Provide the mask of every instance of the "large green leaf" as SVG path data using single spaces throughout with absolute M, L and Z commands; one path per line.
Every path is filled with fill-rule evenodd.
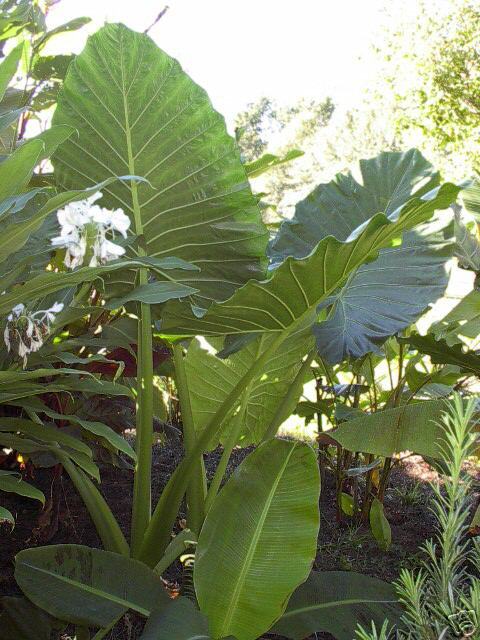
M 441 229 L 450 222 L 452 216 L 448 215 L 435 222 L 405 234 L 402 245 L 383 249 L 376 261 L 361 266 L 335 294 L 324 302 L 324 306 L 333 305 L 327 320 L 318 325 L 315 330 L 319 352 L 331 363 L 337 363 L 347 357 L 359 357 L 369 352 L 377 352 L 381 343 L 388 337 L 414 322 L 427 307 L 442 295 L 448 282 L 446 264 L 453 252 L 453 244 L 445 242 Z M 297 204 L 293 219 L 283 223 L 271 247 L 272 260 L 279 262 L 288 256 L 303 258 L 311 252 L 319 241 L 331 234 L 344 242 L 356 228 L 380 211 L 391 217 L 413 197 L 424 194 L 438 184 L 440 177 L 418 151 L 413 149 L 405 153 L 387 152 L 372 159 L 359 161 L 363 184 L 358 183 L 351 174 L 339 175 L 330 183 L 320 185 L 304 200 Z M 432 213 L 438 205 L 432 200 Z M 439 208 L 450 204 L 442 203 Z
M 53 120 L 54 124 L 68 124 L 77 129 L 78 134 L 61 147 L 53 159 L 57 182 L 64 188 L 76 188 L 89 186 L 113 175 L 134 174 L 148 179 L 151 185 L 115 184 L 103 189 L 104 197 L 101 203 L 113 208 L 121 207 L 132 219 L 132 231 L 143 238 L 145 252 L 153 257 L 178 256 L 200 267 L 200 272 L 173 273 L 174 279 L 201 291 L 195 298 L 201 306 L 226 298 L 250 277 L 263 275 L 266 234 L 255 199 L 252 194 L 234 140 L 227 134 L 224 119 L 213 109 L 206 93 L 183 72 L 178 62 L 159 49 L 147 35 L 136 33 L 119 24 L 108 24 L 90 38 L 84 50 L 70 66 Z
M 0 523 L 2 523 L 7 522 L 13 526 L 15 525 L 15 520 L 11 512 L 5 508 L 0 506 Z M 1 615 L 0 617 L 0 622 L 1 620 Z
M 107 441 L 114 447 L 136 461 L 136 456 L 135 452 L 127 441 L 118 433 L 109 426 L 101 422 L 87 420 L 75 415 L 71 415 L 59 413 L 53 410 L 36 397 L 30 397 L 30 398 L 11 403 L 22 408 L 31 414 L 44 414 L 55 420 L 60 420 L 69 422 L 80 426 L 87 431 Z M 85 359 L 89 362 L 96 359 Z
M 386 618 L 393 624 L 398 618 L 400 613 L 394 587 L 381 580 L 353 572 L 330 571 L 326 572 L 312 572 L 308 580 L 297 589 L 290 599 L 285 613 L 271 631 L 294 640 L 300 640 L 317 632 L 324 631 L 331 633 L 337 640 L 352 640 L 358 623 L 370 628 L 372 620 L 381 625 Z
M 471 270 L 477 273 L 480 272 L 480 243 L 476 234 L 478 222 L 473 222 L 473 227 L 463 220 L 460 212 L 457 210 L 455 213 L 455 253 L 459 261 L 459 265 L 463 268 Z
M 412 451 L 421 455 L 435 458 L 441 455 L 441 441 L 444 436 L 444 428 L 441 421 L 442 416 L 446 408 L 445 402 L 441 400 L 432 400 L 381 411 L 342 423 L 338 428 L 328 434 L 349 451 L 360 451 L 380 456 L 389 457 L 406 450 Z
M 185 361 L 190 396 L 195 428 L 201 432 L 238 382 L 267 347 L 272 340 L 272 336 L 260 336 L 239 351 L 222 360 L 201 347 L 196 339 L 190 344 Z M 303 357 L 313 346 L 313 336 L 304 330 L 286 340 L 266 364 L 262 373 L 249 384 L 245 406 L 244 421 L 239 440 L 243 446 L 261 441 L 280 403 L 288 392 L 296 375 L 302 364 Z M 223 432 L 209 445 L 213 448 L 218 445 L 218 437 L 224 443 L 231 426 L 227 423 Z M 293 410 L 298 400 L 298 396 L 292 399 L 291 408 Z M 300 387 L 298 395 L 302 392 Z
M 131 609 L 145 616 L 149 615 L 151 611 L 169 603 L 169 598 L 161 580 L 145 565 L 137 561 L 118 554 L 78 545 L 53 545 L 44 547 L 23 550 L 16 556 L 15 569 L 15 579 L 26 596 L 35 604 L 57 618 L 80 625 L 91 625 L 106 627 L 126 610 Z
M 430 218 L 434 210 L 447 207 L 458 192 L 458 188 L 450 184 L 446 184 L 421 198 L 413 198 L 388 218 L 382 213 L 376 214 L 366 223 L 356 230 L 348 241 L 343 242 L 332 236 L 325 237 L 308 257 L 300 259 L 289 257 L 276 269 L 268 280 L 258 282 L 252 280 L 241 288 L 227 301 L 213 304 L 203 317 L 192 316 L 184 312 L 172 312 L 166 316 L 163 326 L 165 333 L 192 335 L 200 334 L 211 335 L 245 334 L 258 332 L 281 333 L 303 323 L 329 295 L 333 293 L 358 267 L 376 256 L 381 248 L 387 246 L 404 231 Z
M 29 420 L 18 418 L 8 418 L 2 417 L 0 420 L 0 443 L 6 432 L 20 433 L 44 443 L 48 444 L 57 443 L 62 446 L 70 448 L 92 458 L 92 451 L 84 442 L 68 434 L 65 430 L 56 428 L 45 424 L 38 424 Z
M 159 611 L 154 611 L 149 618 L 142 634 L 139 640 L 212 640 L 208 630 L 208 621 L 205 617 L 191 601 L 183 596 L 171 602 L 169 606 Z
M 269 629 L 282 613 L 289 595 L 308 576 L 315 554 L 319 520 L 318 504 L 319 486 L 318 467 L 313 450 L 305 444 L 280 440 L 271 440 L 263 444 L 240 465 L 220 493 L 208 514 L 198 541 L 194 571 L 194 583 L 201 611 L 208 617 L 211 635 L 215 638 L 233 635 L 240 640 L 253 640 Z

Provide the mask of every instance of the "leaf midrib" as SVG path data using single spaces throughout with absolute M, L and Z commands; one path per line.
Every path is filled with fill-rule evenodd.
M 35 572 L 52 577 L 60 582 L 62 582 L 75 587 L 88 594 L 99 596 L 105 600 L 124 607 L 127 609 L 132 609 L 144 616 L 148 617 L 151 613 L 150 611 L 131 601 L 116 596 L 105 591 L 103 591 L 94 587 L 90 587 L 54 572 L 43 569 L 28 562 L 23 561 L 21 564 L 27 571 Z
M 320 604 L 316 603 L 316 604 L 295 609 L 284 613 L 281 619 L 282 620 L 289 617 L 299 615 L 307 612 L 324 609 L 325 608 L 347 606 L 359 604 L 384 604 L 395 603 L 395 600 L 377 600 L 361 598 L 352 598 L 350 599 L 331 601 Z
M 261 513 L 257 521 L 257 525 L 251 539 L 249 547 L 246 555 L 246 559 L 243 565 L 223 621 L 223 627 L 222 636 L 230 631 L 230 625 L 246 581 L 247 574 L 253 561 L 254 555 L 257 549 L 267 516 L 276 493 L 277 488 L 284 473 L 287 465 L 296 447 L 295 443 L 286 457 L 282 466 L 278 472 L 274 482 L 268 495 Z

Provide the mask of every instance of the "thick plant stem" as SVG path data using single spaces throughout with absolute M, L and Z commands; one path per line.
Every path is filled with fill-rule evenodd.
M 232 420 L 222 455 L 209 488 L 205 505 L 205 512 L 208 513 L 218 492 L 234 447 L 238 440 L 244 421 L 246 402 L 249 393 L 245 392 L 242 397 L 239 410 Z
M 150 522 L 151 516 L 151 480 L 153 429 L 153 370 L 151 313 L 149 304 L 141 303 L 138 324 L 137 368 L 137 403 L 136 426 L 136 443 L 137 463 L 134 482 L 132 520 L 131 553 L 132 557 L 138 557 L 144 534 Z M 147 283 L 147 272 L 143 269 L 140 273 L 140 285 Z
M 176 343 L 173 347 L 173 351 L 175 370 L 175 378 L 178 395 L 180 402 L 184 442 L 185 450 L 187 454 L 191 452 L 195 445 L 196 441 L 196 436 L 187 378 L 184 361 L 183 349 L 180 343 Z M 206 483 L 206 476 L 203 462 L 203 458 L 200 454 L 186 492 L 187 500 L 187 520 L 188 526 L 194 533 L 199 534 L 205 515 Z
M 140 302 L 138 318 L 137 369 L 137 404 L 136 435 L 137 466 L 135 471 L 132 514 L 131 553 L 132 557 L 138 557 L 145 533 L 149 525 L 151 517 L 151 478 L 153 431 L 153 367 L 151 310 L 148 304 Z M 148 249 L 144 233 L 142 216 L 137 183 L 133 178 L 130 184 L 135 232 L 138 239 L 138 256 L 148 256 Z M 135 155 L 132 142 L 124 63 L 121 57 L 121 78 L 126 139 L 129 173 L 136 176 Z M 138 285 L 148 284 L 148 270 L 143 268 L 139 270 Z
M 191 466 L 195 456 L 199 455 L 219 432 L 224 421 L 235 407 L 241 394 L 252 380 L 263 371 L 263 366 L 289 335 L 282 332 L 269 346 L 239 381 L 225 399 L 220 408 L 205 427 L 201 434 L 197 439 L 195 446 L 191 453 L 184 458 L 168 482 L 155 509 L 151 522 L 145 536 L 141 552 L 140 559 L 150 566 L 154 566 L 162 556 L 170 540 L 171 531 L 191 474 Z

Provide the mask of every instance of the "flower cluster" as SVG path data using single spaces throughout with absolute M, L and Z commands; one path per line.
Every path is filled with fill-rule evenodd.
M 66 254 L 64 262 L 67 267 L 73 269 L 83 264 L 86 256 L 90 267 L 94 267 L 119 257 L 125 253 L 125 249 L 107 238 L 107 233 L 115 238 L 115 232 L 119 232 L 123 237 L 127 238 L 127 231 L 130 225 L 130 220 L 121 209 L 111 211 L 94 204 L 102 195 L 101 191 L 85 200 L 70 203 L 56 213 L 62 231 L 59 236 L 52 239 L 52 245 L 66 249 Z
M 50 333 L 50 325 L 54 320 L 56 314 L 63 310 L 64 304 L 56 302 L 50 309 L 42 310 L 32 313 L 26 311 L 25 305 L 21 304 L 16 305 L 8 316 L 6 326 L 4 332 L 4 339 L 8 352 L 14 350 L 18 352 L 19 357 L 23 359 L 23 365 L 25 369 L 27 361 L 27 357 L 30 353 L 38 351 L 43 344 L 45 337 Z

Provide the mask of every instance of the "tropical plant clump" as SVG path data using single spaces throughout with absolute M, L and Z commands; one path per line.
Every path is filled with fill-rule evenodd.
M 480 372 L 474 339 L 480 332 L 479 295 L 475 289 L 424 335 L 415 323 L 444 295 L 454 261 L 478 274 L 478 186 L 473 180 L 461 185 L 446 182 L 418 150 L 388 152 L 360 161 L 360 178 L 347 173 L 319 185 L 295 206 L 293 218 L 267 230 L 249 180 L 298 156 L 296 149 L 282 157 L 265 154 L 246 163 L 204 90 L 148 36 L 118 24 L 107 24 L 91 36 L 79 56 L 51 60 L 41 55 L 43 43 L 53 36 L 37 3 L 11 0 L 0 7 L 0 31 L 13 47 L 0 65 L 0 135 L 7 143 L 0 165 L 0 313 L 5 317 L 4 344 L 0 346 L 0 488 L 53 506 L 51 501 L 20 473 L 45 467 L 57 478 L 65 472 L 84 503 L 103 549 L 77 544 L 50 544 L 23 549 L 15 558 L 15 580 L 26 597 L 1 599 L 0 638 L 49 638 L 73 625 L 77 639 L 104 639 L 131 610 L 144 619 L 143 640 L 257 640 L 268 632 L 296 640 L 324 630 L 340 640 L 352 640 L 359 624 L 381 637 L 412 616 L 411 599 L 380 579 L 350 571 L 313 571 L 320 522 L 319 497 L 325 475 L 334 476 L 338 519 L 368 525 L 384 552 L 393 541 L 384 502 L 393 469 L 404 451 L 417 452 L 435 468 L 448 464 L 447 499 L 437 492 L 438 517 L 450 537 L 439 545 L 449 567 L 430 549 L 430 568 L 420 581 L 403 572 L 402 585 L 412 579 L 419 595 L 431 583 L 443 590 L 437 605 L 452 609 L 433 612 L 429 594 L 420 604 L 430 617 L 455 615 L 462 596 L 471 605 L 478 590 L 473 580 L 471 595 L 446 582 L 454 575 L 463 584 L 464 571 L 457 550 L 466 551 L 457 534 L 466 523 L 467 511 L 455 512 L 457 499 L 465 506 L 469 484 L 461 481 L 461 464 L 468 448 L 459 448 L 452 425 L 462 423 L 462 441 L 470 446 L 473 403 L 466 403 Z M 180 429 L 179 462 L 155 503 L 152 488 L 152 447 L 155 423 L 168 423 L 174 415 Z M 100 490 L 104 464 L 130 469 L 133 489 L 129 528 L 125 528 Z M 278 437 L 279 429 L 294 412 L 316 422 L 316 443 Z M 28 122 L 47 101 L 55 109 L 49 128 L 28 138 Z M 168 588 L 167 571 L 180 560 L 186 578 L 174 594 Z M 227 471 L 234 449 L 251 445 L 253 449 L 230 477 Z M 221 453 L 212 476 L 206 474 L 204 454 L 219 448 Z M 445 399 L 453 397 L 457 420 L 444 419 Z M 1 506 L 0 519 L 14 526 L 14 513 Z M 84 18 L 56 29 L 56 33 L 81 28 Z M 314 382 L 316 398 L 301 397 L 307 384 Z M 25 76 L 27 90 L 17 90 L 17 74 Z M 134 445 L 121 432 L 135 427 Z

